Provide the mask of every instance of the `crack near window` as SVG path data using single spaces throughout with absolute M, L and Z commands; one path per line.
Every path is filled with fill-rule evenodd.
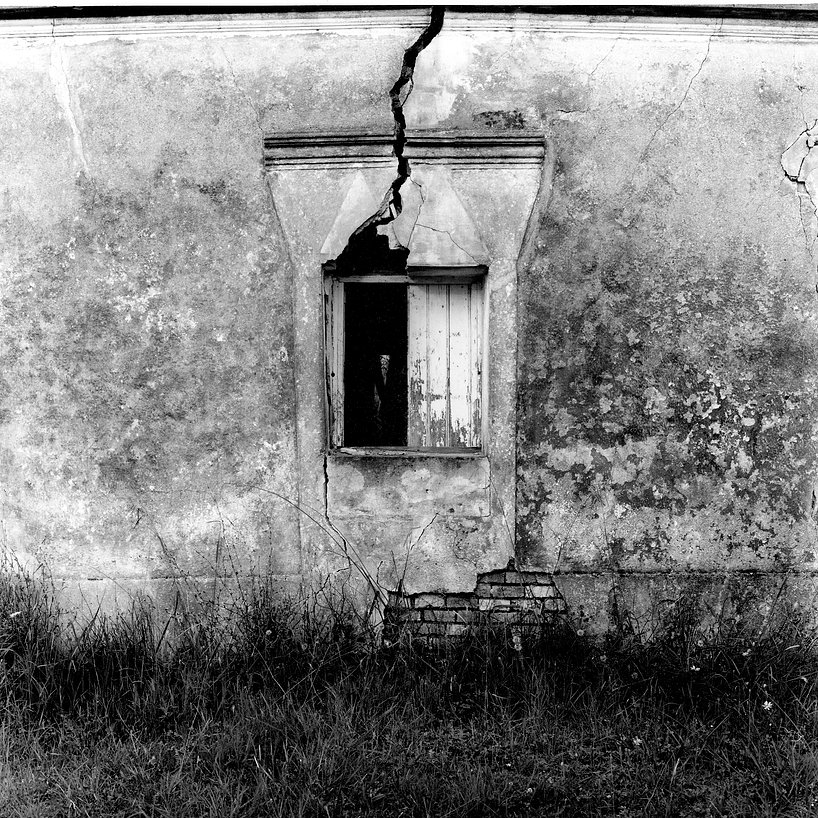
M 640 157 L 640 161 L 644 161 L 655 139 L 665 126 L 670 119 L 680 110 L 687 98 L 694 82 L 701 72 L 709 58 L 712 42 L 715 36 L 720 35 L 724 21 L 723 19 L 719 21 L 718 28 L 712 32 L 708 39 L 705 54 L 698 68 L 690 79 L 682 97 L 678 103 L 669 113 L 653 133 L 650 138 Z
M 465 255 L 469 257 L 476 266 L 478 263 L 469 252 L 456 241 L 449 230 L 437 228 L 416 221 L 415 227 L 422 227 L 434 231 L 434 232 L 446 234 L 455 246 L 462 251 Z
M 441 31 L 444 19 L 445 8 L 436 6 L 431 12 L 429 24 L 421 33 L 415 42 L 405 50 L 399 75 L 389 92 L 391 109 L 395 123 L 393 151 L 397 161 L 397 174 L 383 198 L 378 210 L 352 233 L 344 250 L 338 258 L 339 265 L 343 255 L 348 259 L 363 247 L 374 245 L 379 238 L 389 241 L 384 237 L 376 236 L 377 227 L 392 221 L 402 212 L 401 188 L 411 174 L 409 159 L 405 156 L 406 134 L 406 124 L 403 108 L 413 89 L 413 77 L 416 64 L 419 55 Z M 406 94 L 401 99 L 401 92 L 408 85 Z

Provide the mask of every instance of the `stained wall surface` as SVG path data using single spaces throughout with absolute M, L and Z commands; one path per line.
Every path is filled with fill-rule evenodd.
M 306 187 L 279 185 L 262 169 L 262 135 L 291 131 L 390 130 L 389 92 L 406 49 L 427 22 L 422 12 L 374 11 L 108 21 L 9 22 L 0 27 L 0 187 L 3 197 L 0 273 L 0 534 L 5 551 L 30 564 L 42 562 L 89 598 L 156 589 L 177 573 L 208 580 L 222 573 L 264 568 L 290 586 L 314 569 L 341 570 L 321 554 L 336 547 L 303 512 L 308 505 L 324 520 L 334 500 L 364 562 L 393 584 L 407 548 L 439 505 L 446 518 L 458 478 L 450 464 L 403 462 L 396 481 L 440 486 L 441 494 L 395 522 L 390 512 L 377 522 L 379 472 L 393 474 L 395 463 L 376 463 L 362 484 L 354 463 L 327 460 L 323 418 L 320 276 L 303 273 L 331 227 L 349 180 L 314 175 Z M 546 188 L 518 219 L 522 255 L 513 271 L 506 260 L 493 317 L 516 342 L 495 368 L 498 451 L 470 468 L 468 502 L 445 523 L 452 530 L 417 551 L 416 590 L 459 591 L 513 555 L 519 566 L 554 573 L 567 601 L 603 621 L 615 581 L 635 595 L 662 597 L 694 576 L 718 583 L 731 571 L 798 576 L 790 583 L 809 602 L 817 561 L 814 513 L 816 388 L 815 215 L 809 183 L 781 165 L 782 153 L 818 118 L 818 91 L 809 77 L 818 57 L 818 28 L 811 24 L 703 20 L 673 21 L 468 12 L 448 15 L 441 33 L 419 57 L 405 111 L 408 128 L 505 132 L 540 129 L 554 163 Z M 488 248 L 499 246 L 491 215 L 505 183 L 486 174 L 484 209 L 478 183 L 458 189 Z M 494 463 L 498 504 L 473 494 Z M 459 536 L 478 517 L 486 537 Z
M 603 595 L 598 571 L 624 574 L 624 584 L 637 595 L 655 583 L 654 600 L 687 579 L 722 586 L 729 571 L 791 574 L 806 602 L 814 604 L 811 574 L 816 567 L 814 510 L 816 385 L 814 207 L 782 171 L 781 154 L 815 118 L 815 95 L 799 77 L 814 55 L 813 40 L 746 35 L 745 30 L 713 22 L 709 35 L 611 41 L 591 54 L 566 42 L 552 49 L 547 65 L 534 53 L 529 56 L 534 99 L 555 101 L 550 121 L 558 164 L 549 208 L 540 225 L 538 253 L 521 278 L 521 341 L 519 358 L 518 549 L 525 564 L 567 573 L 561 584 L 571 596 Z

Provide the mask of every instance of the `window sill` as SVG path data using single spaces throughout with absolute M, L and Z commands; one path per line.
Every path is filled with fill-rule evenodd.
M 481 448 L 411 447 L 341 447 L 328 450 L 329 456 L 341 458 L 348 457 L 399 458 L 422 458 L 427 457 L 453 459 L 479 459 L 487 456 Z

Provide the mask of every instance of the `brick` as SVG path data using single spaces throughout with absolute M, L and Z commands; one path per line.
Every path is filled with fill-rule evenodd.
M 542 606 L 542 601 L 529 598 L 518 598 L 516 599 L 498 598 L 481 600 L 482 604 L 480 610 L 485 611 L 499 611 L 538 612 Z
M 470 621 L 471 617 L 471 612 L 454 611 L 442 609 L 427 609 L 423 611 L 423 621 L 439 622 L 446 623 L 461 623 Z
M 525 575 L 530 585 L 548 585 L 553 586 L 553 579 L 552 575 L 546 572 L 527 572 Z
M 491 619 L 509 625 L 514 625 L 527 622 L 538 623 L 539 617 L 525 612 L 510 610 L 500 610 L 491 612 Z
M 514 600 L 512 607 L 514 609 L 523 612 L 535 612 L 539 613 L 542 609 L 542 600 L 530 598 L 519 600 Z
M 484 587 L 478 585 L 477 592 L 478 597 L 483 597 L 488 596 L 493 598 L 508 599 L 513 599 L 524 598 L 526 594 L 526 590 L 524 586 L 514 585 L 492 585 Z
M 549 574 L 542 572 L 509 572 L 507 571 L 505 575 L 505 584 L 515 584 L 524 585 L 528 587 L 547 586 L 554 587 L 553 578 Z
M 445 607 L 452 610 L 477 610 L 478 604 L 476 597 L 471 594 L 450 594 L 445 596 Z
M 441 594 L 429 593 L 424 593 L 413 596 L 414 607 L 421 608 L 441 608 L 445 607 L 445 596 Z
M 528 589 L 532 597 L 540 599 L 555 597 L 557 596 L 557 589 L 552 585 L 530 585 Z
M 486 597 L 478 600 L 480 612 L 498 610 L 512 610 L 514 600 Z
M 447 634 L 449 627 L 453 627 L 453 623 L 449 623 L 449 626 L 445 623 L 429 622 L 424 622 L 414 628 L 412 632 L 414 636 L 422 637 L 435 636 L 443 636 Z
M 553 578 L 549 573 L 540 571 L 495 570 L 478 576 L 478 582 L 482 584 L 495 585 L 493 584 L 512 585 L 553 585 Z

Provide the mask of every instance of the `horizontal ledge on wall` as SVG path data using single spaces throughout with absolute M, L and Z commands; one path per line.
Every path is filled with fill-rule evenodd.
M 653 569 L 611 569 L 593 568 L 564 570 L 559 569 L 548 572 L 553 577 L 591 576 L 596 577 L 653 577 L 658 576 L 667 577 L 704 576 L 708 577 L 753 576 L 795 576 L 818 576 L 818 568 L 813 569 L 801 567 L 783 568 L 779 567 L 767 569 L 759 568 L 698 568 L 681 567 L 677 568 Z M 519 570 L 536 570 L 527 568 Z
M 371 8 L 360 10 L 307 10 L 244 14 L 206 15 L 162 14 L 113 18 L 89 18 L 80 20 L 59 16 L 59 8 L 47 19 L 4 19 L 0 39 L 73 37 L 83 39 L 201 36 L 221 37 L 337 33 L 370 37 L 373 29 L 421 31 L 428 24 L 428 11 L 424 9 L 383 10 Z M 803 42 L 818 39 L 818 23 L 811 17 L 791 8 L 791 15 L 769 13 L 769 19 L 759 19 L 760 13 L 741 19 L 740 12 L 725 10 L 721 22 L 712 15 L 655 17 L 606 13 L 583 15 L 513 10 L 487 12 L 476 9 L 447 12 L 444 32 L 497 32 L 518 35 L 527 33 L 587 39 L 612 38 L 638 39 L 655 38 L 678 40 L 695 39 L 713 34 L 716 26 L 719 38 Z
M 487 459 L 486 453 L 479 447 L 460 448 L 448 447 L 344 447 L 330 449 L 327 454 L 332 458 L 406 458 L 410 459 L 421 457 L 433 458 L 466 459 L 472 460 Z
M 276 583 L 301 583 L 304 579 L 304 575 L 288 573 L 263 573 L 251 571 L 237 571 L 224 569 L 212 572 L 208 574 L 164 573 L 113 575 L 87 575 L 72 573 L 61 573 L 49 574 L 49 579 L 62 584 L 71 582 L 94 583 L 109 583 L 115 585 L 122 583 L 139 583 L 146 584 L 169 581 L 176 582 L 183 580 L 187 582 L 211 582 L 215 580 L 235 580 L 240 581 L 260 579 Z
M 322 266 L 325 273 L 347 283 L 409 284 L 413 283 L 434 284 L 459 284 L 479 282 L 488 272 L 488 267 L 484 265 L 470 266 L 457 268 L 425 267 L 407 267 L 407 274 L 396 274 L 380 273 L 374 270 L 372 274 L 361 274 L 347 275 L 343 273 L 337 273 L 337 266 L 334 260 L 325 262 Z
M 544 134 L 539 131 L 432 131 L 407 133 L 405 156 L 411 161 L 452 165 L 487 166 L 537 166 L 541 164 L 545 151 Z M 392 165 L 395 161 L 393 147 L 394 137 L 392 133 L 354 132 L 287 132 L 264 136 L 264 165 L 267 170 Z

